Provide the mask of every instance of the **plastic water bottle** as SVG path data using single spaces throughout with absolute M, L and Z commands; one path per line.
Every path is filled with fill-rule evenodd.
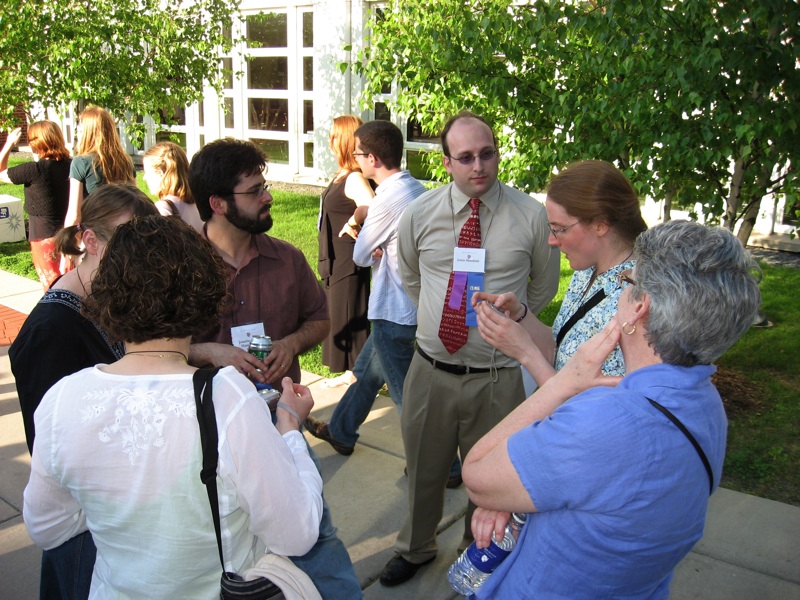
M 478 549 L 474 541 L 453 564 L 448 571 L 448 580 L 452 588 L 458 593 L 467 596 L 476 592 L 483 584 L 490 575 L 511 552 L 516 545 L 519 533 L 526 520 L 527 515 L 519 513 L 513 513 L 507 525 L 503 539 L 498 544 L 492 539 L 489 546 L 483 549 Z

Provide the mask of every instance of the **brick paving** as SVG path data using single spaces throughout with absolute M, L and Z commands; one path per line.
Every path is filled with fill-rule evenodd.
M 27 315 L 23 313 L 8 307 L 0 305 L 0 347 L 10 346 L 19 332 L 22 325 L 27 317 Z

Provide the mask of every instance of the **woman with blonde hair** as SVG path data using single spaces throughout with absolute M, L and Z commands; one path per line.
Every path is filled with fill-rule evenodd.
M 28 128 L 27 137 L 35 161 L 7 169 L 10 151 L 18 142 L 22 134 L 21 128 L 16 128 L 8 134 L 5 146 L 0 151 L 0 182 L 24 185 L 24 208 L 28 215 L 28 239 L 30 244 L 33 263 L 45 292 L 61 274 L 59 256 L 55 249 L 54 235 L 62 227 L 67 210 L 69 195 L 69 176 L 71 161 L 60 127 L 52 121 L 42 120 L 31 124 Z
M 351 370 L 367 338 L 369 330 L 367 311 L 369 293 L 370 269 L 357 266 L 352 259 L 358 226 L 352 219 L 357 207 L 369 204 L 375 193 L 355 162 L 355 131 L 364 122 L 353 114 L 335 117 L 330 138 L 330 147 L 337 159 L 338 169 L 331 183 L 322 194 L 319 227 L 319 272 L 327 295 L 332 329 L 323 344 L 323 363 L 333 372 L 345 372 L 341 376 L 327 381 L 327 386 L 346 385 L 355 380 Z
M 74 156 L 70 170 L 70 184 L 69 205 L 64 225 L 69 226 L 78 222 L 81 217 L 81 205 L 84 197 L 92 192 L 97 186 L 107 183 L 124 183 L 135 184 L 135 174 L 132 160 L 122 147 L 117 127 L 112 116 L 105 109 L 95 106 L 89 106 L 79 116 L 78 141 L 74 151 Z
M 163 216 L 178 216 L 200 233 L 204 224 L 200 216 L 190 189 L 188 177 L 189 171 L 189 161 L 183 148 L 172 142 L 164 141 L 154 145 L 146 151 L 143 157 L 143 165 L 144 179 L 148 186 L 151 193 L 159 198 L 155 205 Z

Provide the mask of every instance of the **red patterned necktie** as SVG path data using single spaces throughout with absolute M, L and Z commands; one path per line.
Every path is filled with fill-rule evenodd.
M 468 335 L 468 328 L 466 324 L 466 287 L 463 283 L 459 287 L 461 294 L 460 306 L 457 310 L 452 308 L 449 301 L 453 290 L 456 273 L 451 272 L 446 293 L 440 326 L 438 335 L 448 353 L 453 354 L 466 343 Z M 479 211 L 480 199 L 474 198 L 469 201 L 472 211 L 470 216 L 465 223 L 461 230 L 458 242 L 458 247 L 467 248 L 479 248 L 481 244 L 481 235 Z

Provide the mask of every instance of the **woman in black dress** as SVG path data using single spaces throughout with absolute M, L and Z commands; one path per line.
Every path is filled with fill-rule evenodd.
M 367 315 L 370 275 L 370 269 L 359 267 L 353 262 L 353 249 L 357 232 L 351 225 L 353 214 L 357 207 L 368 204 L 374 195 L 372 188 L 359 170 L 354 158 L 355 144 L 354 132 L 363 122 L 357 116 L 343 115 L 334 119 L 329 145 L 337 158 L 339 168 L 330 184 L 322 194 L 319 230 L 319 273 L 326 291 L 331 321 L 331 332 L 323 344 L 323 362 L 332 372 L 344 372 L 342 376 L 327 381 L 327 385 L 332 386 L 352 383 L 354 379 L 351 370 L 361 349 L 366 341 L 369 331 L 369 323 Z

